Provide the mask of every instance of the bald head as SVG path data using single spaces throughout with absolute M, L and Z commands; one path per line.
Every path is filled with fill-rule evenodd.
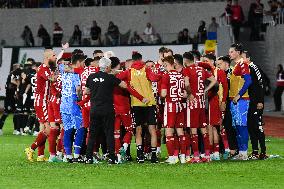
M 54 51 L 52 50 L 54 49 L 45 49 L 44 52 L 44 64 L 47 64 L 45 65 L 50 66 L 50 64 L 55 64 L 56 60 L 56 55 Z

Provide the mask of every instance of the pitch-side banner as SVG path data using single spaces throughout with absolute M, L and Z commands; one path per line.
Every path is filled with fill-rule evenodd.
M 132 54 L 133 51 L 137 51 L 143 55 L 143 60 L 151 60 L 156 61 L 158 58 L 158 49 L 162 46 L 126 46 L 124 47 L 73 47 L 68 49 L 67 52 L 71 52 L 75 49 L 78 48 L 84 51 L 84 53 L 89 56 L 87 57 L 92 57 L 93 51 L 97 49 L 99 49 L 103 51 L 104 52 L 109 51 L 113 51 L 115 55 L 116 56 L 122 61 L 124 61 L 130 58 L 131 58 Z M 43 58 L 43 54 L 44 48 L 20 48 L 19 55 L 19 62 L 25 61 L 25 59 L 31 57 L 35 59 L 35 61 L 42 62 Z M 192 50 L 192 45 L 171 45 L 167 46 L 164 46 L 171 49 L 176 53 L 183 54 L 184 52 Z M 54 48 L 55 52 L 58 53 L 60 52 L 61 48 Z M 202 45 L 197 48 L 203 52 L 204 46 Z

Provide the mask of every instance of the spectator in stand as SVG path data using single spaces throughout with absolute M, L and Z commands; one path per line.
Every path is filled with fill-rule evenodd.
M 239 41 L 240 28 L 244 20 L 244 16 L 242 8 L 238 3 L 238 0 L 234 0 L 233 3 L 233 5 L 231 7 L 232 14 L 231 19 L 231 23 L 233 31 L 234 37 L 236 42 L 240 42 Z
M 189 29 L 185 28 L 179 33 L 178 40 L 178 44 L 189 44 L 191 40 L 188 34 L 188 30 Z
M 277 86 L 275 91 L 274 94 L 275 111 L 281 111 L 282 101 L 282 96 L 284 89 L 284 72 L 283 67 L 280 63 L 278 66 L 278 70 L 276 75 L 276 79 L 277 81 L 276 86 Z
M 256 2 L 255 3 L 251 3 L 249 11 L 248 20 L 249 24 L 251 28 L 250 41 L 260 40 L 261 23 L 262 25 L 263 21 L 263 18 L 264 6 L 261 2 L 260 4 L 260 0 L 256 0 Z
M 75 46 L 81 45 L 81 41 L 82 33 L 78 25 L 75 25 L 74 27 L 74 31 L 72 36 L 71 39 L 71 44 Z
M 217 33 L 217 29 L 219 28 L 219 24 L 216 22 L 216 18 L 214 17 L 212 17 L 211 20 L 212 21 L 209 26 L 208 28 L 208 32 L 213 32 Z
M 144 41 L 143 40 L 137 32 L 136 30 L 133 34 L 133 37 L 131 39 L 131 44 L 134 45 L 139 45 L 144 43 Z
M 51 41 L 49 33 L 47 31 L 42 24 L 40 24 L 37 35 L 40 39 L 41 37 L 42 42 L 42 46 L 45 47 L 50 46 Z
M 24 30 L 21 36 L 24 42 L 24 46 L 31 47 L 29 46 L 34 46 L 34 40 L 32 32 L 30 28 L 26 25 L 24 28 Z
M 178 39 L 172 43 L 181 44 L 183 43 L 183 31 L 180 31 L 178 34 Z
M 53 46 L 57 47 L 61 46 L 63 37 L 63 31 L 58 22 L 56 22 L 54 23 L 53 38 Z
M 102 44 L 101 41 L 101 28 L 98 26 L 96 21 L 93 21 L 93 27 L 92 25 L 90 33 L 91 39 L 91 45 L 95 46 L 94 45 L 100 46 Z
M 232 0 L 227 0 L 227 4 L 225 8 L 225 12 L 219 17 L 224 17 L 224 15 L 226 19 L 226 23 L 229 24 L 230 24 L 231 17 L 232 13 L 231 8 L 232 4 Z
M 200 23 L 200 25 L 198 29 L 198 35 L 199 43 L 205 43 L 205 42 L 207 38 L 206 24 L 205 21 L 201 20 Z
M 146 27 L 143 33 L 144 34 L 146 43 L 150 43 L 150 44 L 154 42 L 155 38 L 155 32 L 153 26 L 152 27 L 151 23 L 147 23 Z
M 111 20 L 109 23 L 109 26 L 107 31 L 106 36 L 110 41 L 112 46 L 116 46 L 119 45 L 119 37 L 120 33 L 118 27 L 115 25 L 114 24 Z
M 75 6 L 72 4 L 73 3 L 67 0 L 55 0 L 54 2 L 54 6 L 57 7 L 62 7 Z
M 25 8 L 38 8 L 39 3 L 38 0 L 25 0 L 24 3 Z M 18 3 L 20 3 L 19 1 Z

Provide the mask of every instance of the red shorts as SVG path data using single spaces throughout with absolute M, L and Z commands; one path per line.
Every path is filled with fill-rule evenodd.
M 115 117 L 115 130 L 120 130 L 121 124 L 125 127 L 126 131 L 131 132 L 133 129 L 132 119 L 131 114 L 116 114 Z
M 205 128 L 207 124 L 206 123 L 206 119 L 205 108 L 195 108 L 193 109 L 187 108 L 187 127 L 194 128 Z
M 37 117 L 39 121 L 39 123 L 44 123 L 48 122 L 48 100 L 46 99 L 40 98 L 40 97 L 36 95 L 35 97 L 34 106 L 35 112 Z
M 219 100 L 218 96 L 214 96 L 211 100 L 210 98 L 209 104 L 208 117 L 207 116 L 208 120 L 208 124 L 212 126 L 219 126 L 221 123 L 222 116 L 222 112 L 220 111 Z
M 90 122 L 90 108 L 89 106 L 85 107 L 87 106 L 83 106 L 81 111 L 82 111 L 83 126 L 86 128 L 89 128 Z
M 177 103 L 165 102 L 164 113 L 164 127 L 167 128 L 183 128 L 185 125 L 184 119 L 185 121 L 184 112 L 184 108 L 182 103 Z
M 48 104 L 48 121 L 51 122 L 57 123 L 61 124 L 62 123 L 60 111 L 60 98 L 56 98 L 58 99 L 55 99 Z

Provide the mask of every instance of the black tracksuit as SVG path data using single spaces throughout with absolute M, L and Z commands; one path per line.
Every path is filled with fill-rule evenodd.
M 265 136 L 263 128 L 263 121 L 262 119 L 263 109 L 259 110 L 257 108 L 257 104 L 260 103 L 264 104 L 264 92 L 263 77 L 263 73 L 261 69 L 256 65 L 254 63 L 250 63 L 249 67 L 250 69 L 250 73 L 252 81 L 252 86 L 251 84 L 248 90 L 248 91 L 250 98 L 250 103 L 248 113 L 248 129 L 251 141 L 252 147 L 253 152 L 258 152 L 258 141 L 261 149 L 261 153 L 266 153 L 265 138 Z

